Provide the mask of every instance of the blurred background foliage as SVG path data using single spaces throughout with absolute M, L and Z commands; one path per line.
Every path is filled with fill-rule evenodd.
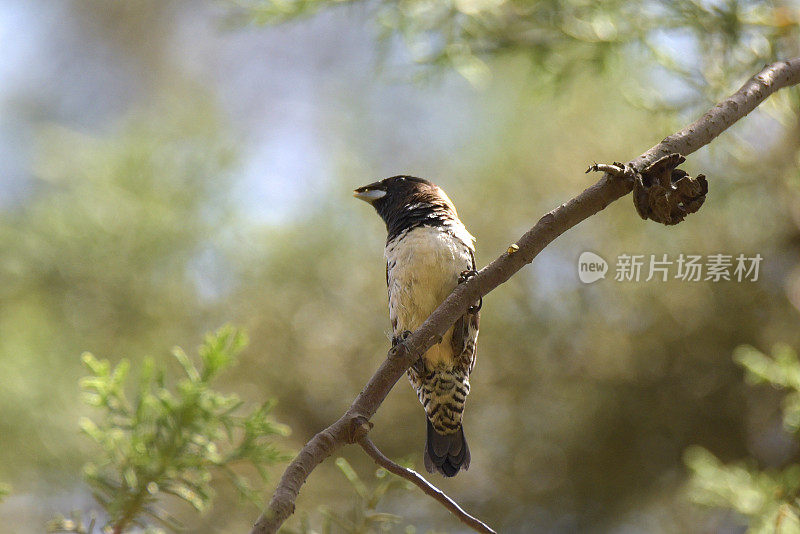
M 392 475 L 381 467 L 374 471 L 374 481 L 364 480 L 345 458 L 340 457 L 335 459 L 335 464 L 351 487 L 354 496 L 352 507 L 343 511 L 336 511 L 325 505 L 318 506 L 317 510 L 322 519 L 317 527 L 311 519 L 308 509 L 300 512 L 299 528 L 284 527 L 281 531 L 287 534 L 305 534 L 343 532 L 354 534 L 377 532 L 403 532 L 407 534 L 416 534 L 416 528 L 412 525 L 404 525 L 404 519 L 400 515 L 377 511 L 385 497 L 395 490 L 402 489 L 412 492 L 416 487 L 412 483 Z M 409 462 L 403 462 L 404 466 L 409 467 Z
M 477 263 L 486 264 L 546 212 L 596 179 L 582 173 L 592 161 L 626 160 L 638 155 L 773 59 L 799 55 L 797 1 L 591 2 L 578 1 L 213 1 L 5 0 L 0 3 L 0 32 L 5 48 L 0 77 L 0 478 L 12 490 L 0 504 L 0 532 L 39 532 L 54 514 L 93 508 L 80 469 L 97 451 L 76 429 L 88 410 L 80 403 L 81 352 L 90 351 L 116 363 L 126 356 L 136 372 L 147 356 L 173 367 L 169 346 L 193 347 L 202 334 L 228 321 L 246 328 L 252 341 L 237 366 L 220 378 L 219 389 L 256 405 L 275 397 L 275 416 L 294 431 L 277 446 L 290 451 L 341 414 L 383 357 L 389 344 L 382 251 L 384 228 L 373 212 L 350 197 L 352 187 L 403 172 L 431 178 L 447 190 L 478 242 Z M 684 450 L 699 445 L 710 467 L 746 462 L 755 471 L 782 470 L 798 461 L 800 449 L 782 424 L 781 391 L 748 387 L 730 355 L 742 343 L 766 350 L 777 342 L 800 347 L 800 98 L 796 90 L 783 92 L 688 161 L 687 171 L 709 175 L 711 191 L 705 207 L 675 229 L 642 222 L 624 199 L 548 246 L 535 263 L 485 299 L 478 361 L 465 423 L 473 454 L 473 467 L 461 478 L 437 482 L 466 508 L 503 532 L 736 532 L 748 524 L 747 511 L 699 507 L 688 498 Z M 761 254 L 764 258 L 758 282 L 578 282 L 576 260 L 587 249 L 613 263 L 619 254 Z M 388 456 L 419 459 L 424 439 L 424 417 L 409 386 L 401 382 L 380 409 L 372 437 Z M 297 502 L 315 529 L 325 522 L 319 504 L 344 518 L 355 496 L 342 490 L 342 470 L 328 461 L 315 472 Z M 244 532 L 259 513 L 253 504 L 241 508 L 234 488 L 220 486 L 214 506 L 201 518 L 170 509 L 194 532 Z M 416 491 L 386 493 L 376 511 L 400 516 L 420 532 L 461 529 L 446 512 Z M 364 479 L 376 468 L 359 450 L 345 449 L 345 461 Z M 299 514 L 288 526 L 306 529 Z
M 732 509 L 748 519 L 749 525 L 748 533 L 787 533 L 800 531 L 800 510 L 798 498 L 800 491 L 800 464 L 793 462 L 778 468 L 759 468 L 754 458 L 731 465 L 722 465 L 714 455 L 702 447 L 696 446 L 686 450 L 685 460 L 693 475 L 687 488 L 693 501 L 707 505 Z M 735 360 L 745 368 L 748 381 L 752 384 L 767 384 L 785 391 L 783 403 L 783 421 L 785 429 L 796 439 L 800 430 L 800 362 L 796 351 L 787 345 L 775 345 L 771 358 L 751 346 L 743 345 L 735 352 Z

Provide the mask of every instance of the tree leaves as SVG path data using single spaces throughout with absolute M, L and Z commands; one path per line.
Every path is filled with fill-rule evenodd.
M 91 374 L 80 381 L 85 402 L 101 411 L 96 418 L 83 417 L 80 422 L 81 431 L 101 449 L 98 458 L 84 467 L 85 478 L 109 519 L 106 526 L 120 532 L 135 524 L 146 524 L 148 517 L 172 528 L 177 524 L 158 504 L 163 494 L 173 495 L 201 512 L 210 507 L 214 494 L 212 483 L 218 473 L 228 477 L 243 497 L 256 501 L 257 495 L 246 478 L 234 468 L 237 463 L 251 464 L 263 479 L 267 478 L 267 466 L 288 458 L 272 445 L 272 438 L 288 435 L 289 428 L 268 417 L 273 404 L 269 401 L 241 415 L 242 400 L 237 396 L 221 393 L 211 387 L 212 380 L 235 363 L 236 357 L 248 343 L 244 332 L 227 325 L 213 334 L 208 334 L 199 350 L 199 365 L 177 346 L 172 352 L 184 375 L 172 385 L 167 382 L 165 370 L 157 366 L 153 359 L 146 359 L 132 399 L 127 398 L 126 390 L 131 390 L 129 361 L 124 359 L 114 367 L 107 361 L 87 353 L 81 358 Z M 79 519 L 52 521 L 50 531 L 89 532 Z
M 790 7 L 761 0 L 718 2 L 683 0 L 671 2 L 622 1 L 588 2 L 577 0 L 554 0 L 531 2 L 524 0 L 461 0 L 442 2 L 427 0 L 380 1 L 350 0 L 240 0 L 231 11 L 234 18 L 257 24 L 278 24 L 315 14 L 321 10 L 344 4 L 368 4 L 381 41 L 391 47 L 404 46 L 403 54 L 385 54 L 386 57 L 408 57 L 413 65 L 436 68 L 452 68 L 474 84 L 482 84 L 491 72 L 483 60 L 512 53 L 529 58 L 539 80 L 551 85 L 582 77 L 588 69 L 604 72 L 623 55 L 656 64 L 709 96 L 729 91 L 731 83 L 762 65 L 793 54 L 800 31 L 800 20 Z M 649 74 L 643 71 L 630 74 L 646 85 Z
M 376 510 L 387 493 L 395 488 L 409 490 L 414 487 L 411 483 L 399 477 L 393 476 L 382 468 L 375 470 L 375 481 L 371 484 L 361 478 L 346 459 L 339 457 L 334 462 L 349 483 L 356 497 L 353 505 L 349 510 L 342 512 L 333 510 L 326 506 L 318 506 L 318 512 L 322 516 L 321 529 L 322 533 L 331 533 L 336 526 L 336 531 L 351 534 L 367 534 L 375 532 L 397 532 L 395 528 L 403 524 L 403 518 L 397 515 Z M 287 527 L 281 529 L 289 534 L 312 534 L 318 531 L 312 529 L 307 516 L 301 519 L 299 529 L 295 530 Z M 406 532 L 416 532 L 416 527 L 407 524 L 401 531 Z M 408 466 L 408 461 L 402 463 Z
M 758 469 L 753 460 L 725 465 L 711 453 L 701 447 L 691 447 L 685 452 L 684 461 L 692 473 L 688 491 L 690 498 L 698 504 L 732 509 L 746 518 L 749 525 L 748 532 L 752 534 L 800 532 L 800 464 L 792 463 L 782 469 Z M 734 359 L 745 368 L 748 382 L 755 384 L 769 384 L 789 391 L 784 400 L 784 425 L 796 438 L 800 437 L 800 361 L 795 350 L 787 345 L 777 345 L 771 357 L 750 346 L 741 346 L 734 352 Z

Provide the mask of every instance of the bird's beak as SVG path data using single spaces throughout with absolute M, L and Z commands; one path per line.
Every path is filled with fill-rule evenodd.
M 371 203 L 383 197 L 387 194 L 386 191 L 378 189 L 368 189 L 369 185 L 365 187 L 359 188 L 353 191 L 353 196 L 366 202 Z

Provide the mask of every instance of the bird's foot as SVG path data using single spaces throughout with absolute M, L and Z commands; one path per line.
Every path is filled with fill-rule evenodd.
M 395 349 L 399 345 L 407 340 L 412 334 L 411 330 L 406 330 L 397 335 L 392 338 L 392 349 Z M 425 364 L 424 360 L 421 355 L 412 365 L 410 369 L 412 369 L 421 377 L 425 370 Z
M 397 335 L 398 336 L 393 336 L 392 341 L 392 346 L 393 348 L 407 339 L 413 334 L 410 330 L 406 330 Z
M 465 270 L 460 273 L 458 281 L 459 284 L 464 283 L 479 273 L 475 270 Z M 474 314 L 481 310 L 482 304 L 482 296 L 476 305 L 471 306 L 468 310 L 469 314 Z
M 392 337 L 392 348 L 389 350 L 388 357 L 390 360 L 399 358 L 403 356 L 408 349 L 404 342 L 411 336 L 412 332 L 407 330 L 402 332 L 398 335 Z
M 458 283 L 463 283 L 470 279 L 478 274 L 477 270 L 472 269 L 468 269 L 461 272 L 459 276 Z

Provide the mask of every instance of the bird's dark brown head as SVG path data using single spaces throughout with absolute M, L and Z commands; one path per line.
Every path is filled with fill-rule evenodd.
M 386 224 L 390 240 L 405 230 L 420 226 L 440 226 L 452 221 L 457 221 L 458 217 L 454 206 L 444 191 L 434 184 L 421 178 L 401 175 L 392 177 L 354 189 L 354 196 L 371 204 L 376 210 Z

